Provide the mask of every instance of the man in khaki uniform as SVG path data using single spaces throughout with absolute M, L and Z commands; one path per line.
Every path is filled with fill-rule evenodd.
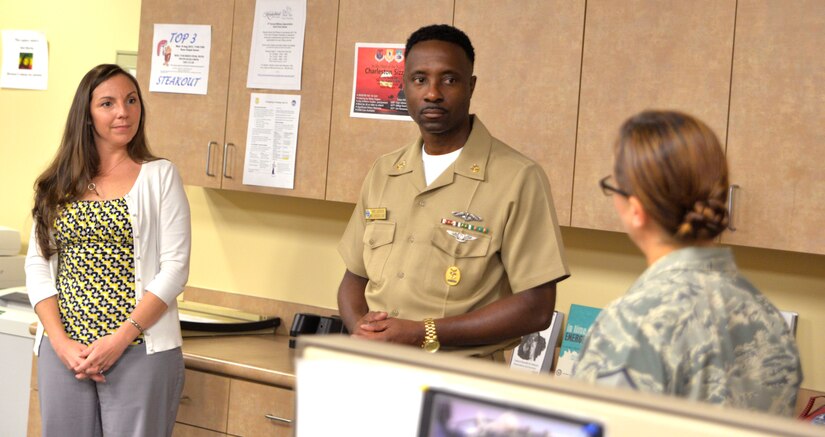
M 356 337 L 420 346 L 429 351 L 457 350 L 464 354 L 501 358 L 500 351 L 517 343 L 519 337 L 545 328 L 551 321 L 555 301 L 556 283 L 570 275 L 563 258 L 560 237 L 548 180 L 539 165 L 491 136 L 478 117 L 468 114 L 476 79 L 473 73 L 474 51 L 465 33 L 446 24 L 420 28 L 407 40 L 404 85 L 410 115 L 420 128 L 421 138 L 408 146 L 379 158 L 365 179 L 359 200 L 338 249 L 348 267 L 338 291 L 339 310 L 349 331 Z

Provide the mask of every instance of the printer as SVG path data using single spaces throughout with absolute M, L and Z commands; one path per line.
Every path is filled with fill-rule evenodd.
M 24 270 L 25 256 L 19 254 L 21 246 L 20 232 L 16 230 L 0 226 L 0 289 L 25 285 L 25 275 Z

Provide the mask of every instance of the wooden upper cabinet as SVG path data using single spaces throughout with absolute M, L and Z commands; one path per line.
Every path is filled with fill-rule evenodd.
M 617 1 L 607 0 L 588 0 L 587 6 L 582 67 L 581 90 L 571 226 L 608 230 L 621 230 L 611 199 L 605 198 L 598 186 L 598 179 L 612 172 L 613 144 L 621 124 L 630 116 L 645 109 L 675 109 L 695 115 L 707 123 L 724 142 L 726 133 L 736 2 L 732 0 L 708 0 L 664 3 L 654 0 Z
M 371 165 L 379 156 L 402 147 L 414 140 L 418 134 L 417 126 L 411 121 L 396 121 L 356 118 L 349 117 L 353 88 L 354 50 L 355 42 L 378 43 L 405 43 L 408 36 L 419 27 L 430 24 L 453 23 L 453 0 L 419 0 L 413 4 L 405 0 L 340 0 L 334 83 L 326 199 L 337 201 L 355 203 L 363 181 Z
M 200 0 L 143 0 L 141 7 L 139 50 L 137 73 L 146 108 L 146 129 L 151 149 L 156 155 L 169 159 L 176 164 L 186 184 L 217 188 L 221 185 L 220 168 L 221 149 L 223 145 L 229 75 L 233 19 L 233 0 L 212 0 L 207 8 Z M 211 44 L 208 90 L 206 95 L 149 92 L 149 82 L 154 49 L 152 45 L 155 23 L 162 24 L 211 25 Z
M 727 243 L 812 253 L 825 254 L 825 179 L 822 174 L 825 164 L 825 76 L 825 3 L 819 1 L 795 2 L 741 1 L 737 13 L 736 42 L 733 67 L 730 120 L 727 153 L 731 174 L 731 182 L 741 187 L 734 193 L 733 224 L 737 231 L 723 233 L 722 242 Z
M 143 0 L 140 33 L 138 76 L 148 108 L 147 129 L 153 150 L 176 163 L 180 169 L 185 183 L 191 185 L 322 199 L 325 193 L 326 172 L 336 39 L 338 6 L 336 0 L 308 0 L 301 91 L 249 89 L 246 84 L 254 21 L 255 0 L 226 0 L 209 2 L 208 6 L 197 0 L 175 0 L 171 1 Z M 292 190 L 246 185 L 242 184 L 249 115 L 250 96 L 253 92 L 302 95 L 294 185 Z M 155 23 L 212 25 L 208 95 L 195 95 L 147 92 L 151 66 L 153 27 Z
M 471 105 L 471 112 L 476 113 L 493 135 L 538 162 L 549 176 L 559 224 L 569 225 L 572 195 L 578 101 L 585 5 L 584 1 L 548 0 L 456 0 L 455 25 L 467 33 L 476 49 L 475 74 L 478 78 Z
M 301 91 L 292 91 L 252 89 L 246 87 L 254 20 L 255 0 L 235 0 L 234 28 L 232 40 L 232 64 L 229 82 L 228 108 L 226 124 L 226 165 L 220 169 L 224 176 L 221 188 L 318 199 L 324 199 L 330 127 L 330 112 L 334 68 L 338 11 L 337 0 L 308 0 L 301 85 Z M 296 153 L 294 189 L 286 189 L 243 185 L 243 174 L 249 116 L 250 99 L 251 93 L 284 94 L 301 94 L 301 105 Z

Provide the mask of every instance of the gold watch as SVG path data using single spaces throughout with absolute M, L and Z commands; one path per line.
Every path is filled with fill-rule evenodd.
M 425 336 L 423 342 L 421 346 L 426 352 L 434 353 L 438 351 L 440 347 L 440 344 L 438 340 L 435 323 L 432 318 L 427 318 L 423 320 L 425 328 Z

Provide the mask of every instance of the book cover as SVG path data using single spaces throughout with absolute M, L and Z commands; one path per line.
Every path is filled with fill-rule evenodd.
M 510 368 L 533 373 L 549 373 L 553 363 L 556 346 L 558 342 L 564 318 L 564 313 L 558 311 L 554 311 L 550 324 L 547 329 L 529 334 L 523 337 L 521 342 L 513 352 L 510 363 Z
M 786 311 L 780 311 L 788 326 L 793 336 L 796 337 L 796 332 L 798 316 L 798 312 Z
M 568 322 L 564 332 L 558 361 L 555 373 L 556 377 L 570 377 L 572 372 L 573 366 L 577 360 L 583 343 L 590 328 L 602 309 L 575 304 L 571 304 L 568 316 Z

